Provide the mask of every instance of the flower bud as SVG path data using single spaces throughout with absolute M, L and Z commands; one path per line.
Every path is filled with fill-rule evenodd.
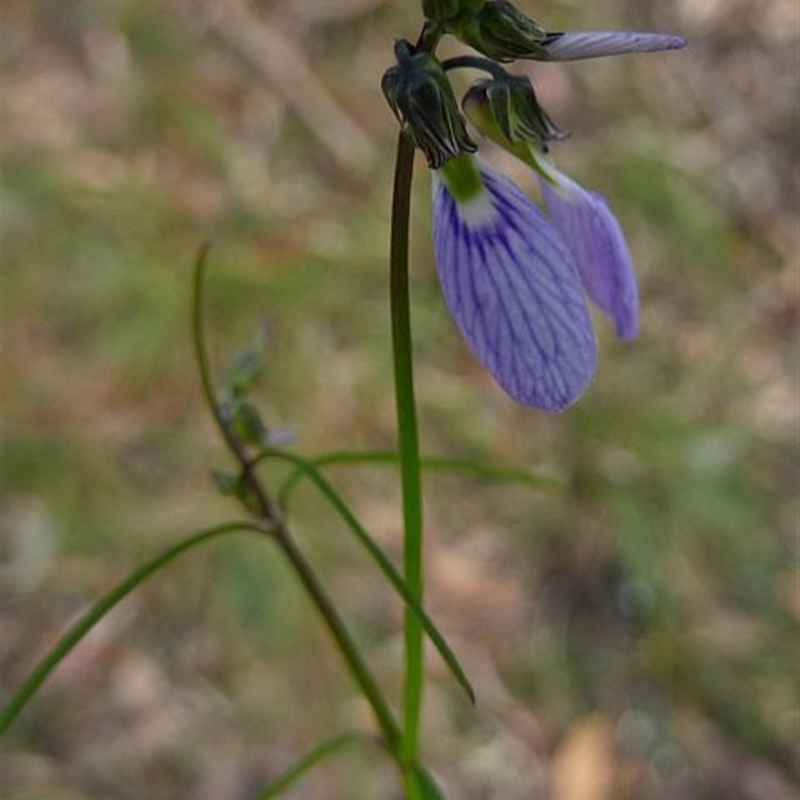
M 478 12 L 452 25 L 447 29 L 462 41 L 495 61 L 502 62 L 528 58 L 540 59 L 546 57 L 546 52 L 542 45 L 547 36 L 546 31 L 535 22 L 521 12 L 507 0 L 487 0 Z
M 475 84 L 466 95 L 463 102 L 465 114 L 468 106 L 483 102 L 487 103 L 499 129 L 508 141 L 512 143 L 535 141 L 541 143 L 551 140 L 558 140 L 568 137 L 553 122 L 539 103 L 532 84 L 528 78 L 524 76 L 507 75 L 502 78 L 497 78 Z
M 562 176 L 557 171 L 549 155 L 548 141 L 569 136 L 558 130 L 537 102 L 532 87 L 523 91 L 520 83 L 517 93 L 500 87 L 504 84 L 515 83 L 520 80 L 530 83 L 526 79 L 508 75 L 505 80 L 497 79 L 473 85 L 463 98 L 462 107 L 467 118 L 483 135 L 533 169 L 545 181 L 555 187 L 563 184 Z
M 381 86 L 389 104 L 402 126 L 425 155 L 430 168 L 437 169 L 448 160 L 464 152 L 474 152 L 477 148 L 468 135 L 451 86 L 444 71 L 438 61 L 428 53 L 414 53 L 407 41 L 398 41 L 395 48 L 398 63 L 384 74 Z

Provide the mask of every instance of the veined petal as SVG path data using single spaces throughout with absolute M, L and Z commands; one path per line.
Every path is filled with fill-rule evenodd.
M 551 166 L 547 173 L 557 179 L 558 185 L 554 186 L 540 176 L 542 191 L 550 216 L 573 254 L 588 294 L 601 310 L 611 317 L 615 324 L 617 336 L 622 339 L 633 339 L 638 331 L 638 288 L 632 259 L 621 227 L 602 195 L 588 191 Z
M 446 302 L 467 343 L 505 391 L 518 402 L 553 412 L 562 410 L 579 398 L 595 373 L 596 346 L 581 279 L 574 260 L 560 235 L 533 202 L 512 182 L 483 163 L 478 164 L 485 188 L 468 202 L 455 202 L 443 181 L 434 173 L 433 185 L 434 245 L 439 276 Z
M 570 31 L 561 33 L 550 33 L 544 45 L 545 55 L 542 60 L 553 61 L 568 61 L 638 52 L 649 52 L 684 48 L 688 41 L 680 36 L 643 32 L 604 31 Z

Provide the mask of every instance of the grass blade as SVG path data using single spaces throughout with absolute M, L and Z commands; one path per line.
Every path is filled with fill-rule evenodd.
M 306 773 L 324 759 L 333 755 L 345 747 L 355 743 L 370 742 L 364 736 L 354 733 L 345 733 L 326 740 L 306 754 L 254 797 L 253 800 L 272 800 L 288 789 Z
M 517 484 L 527 486 L 534 490 L 549 491 L 562 490 L 564 486 L 563 482 L 554 477 L 537 474 L 523 469 L 507 467 L 484 462 L 436 456 L 422 456 L 421 465 L 424 471 L 467 476 L 500 483 Z M 397 466 L 400 456 L 394 451 L 379 451 L 339 451 L 328 453 L 309 459 L 310 463 L 319 468 L 330 466 L 347 466 L 376 465 Z M 286 477 L 277 495 L 284 504 L 299 481 L 306 473 L 298 467 Z
M 434 623 L 414 597 L 400 574 L 372 537 L 366 530 L 343 499 L 312 462 L 298 455 L 282 451 L 265 451 L 256 461 L 260 461 L 270 458 L 286 461 L 293 464 L 307 476 L 312 483 L 332 505 L 362 546 L 363 546 L 407 605 L 417 616 L 425 631 L 447 665 L 472 702 L 475 703 L 475 694 L 470 682 L 452 650 Z
M 0 737 L 4 733 L 57 666 L 68 654 L 110 610 L 148 578 L 179 555 L 211 539 L 238 531 L 247 531 L 263 533 L 264 529 L 248 522 L 234 522 L 219 525 L 199 532 L 182 540 L 136 570 L 128 577 L 98 600 L 59 640 L 49 653 L 42 658 L 0 713 Z

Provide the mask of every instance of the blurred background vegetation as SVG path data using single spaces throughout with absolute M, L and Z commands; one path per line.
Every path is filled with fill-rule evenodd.
M 463 800 L 780 800 L 796 796 L 798 727 L 797 398 L 797 9 L 792 0 L 603 0 L 519 1 L 519 6 L 550 28 L 599 27 L 654 29 L 688 36 L 688 51 L 573 64 L 527 66 L 546 109 L 573 136 L 554 151 L 565 172 L 608 195 L 629 236 L 642 284 L 642 333 L 634 345 L 616 343 L 606 320 L 597 320 L 602 358 L 597 381 L 580 405 L 559 418 L 513 406 L 467 352 L 443 306 L 431 260 L 428 179 L 421 161 L 415 190 L 412 283 L 423 451 L 520 467 L 548 478 L 539 489 L 431 473 L 426 479 L 429 606 L 477 686 L 478 707 L 470 708 L 433 654 L 425 720 L 428 760 L 451 797 Z M 210 338 L 220 368 L 260 327 L 267 331 L 267 366 L 257 397 L 269 425 L 295 429 L 299 453 L 395 446 L 387 312 L 387 238 L 395 124 L 378 89 L 395 37 L 416 37 L 421 4 L 410 0 L 6 0 L 2 7 L 2 335 L 3 339 L 2 688 L 5 697 L 86 605 L 171 541 L 238 513 L 212 486 L 209 468 L 229 466 L 200 400 L 189 335 L 190 268 L 201 241 L 211 239 Z M 209 545 L 169 567 L 113 612 L 63 664 L 12 729 L 4 744 L 1 792 L 7 800 L 165 798 L 244 800 L 328 732 L 371 728 L 371 720 L 320 624 L 274 550 L 243 537 Z M 294 501 L 294 528 L 393 694 L 399 681 L 400 609 L 393 595 L 314 493 L 305 487 Z M 321 767 L 286 797 L 354 800 L 396 797 L 394 771 L 371 751 L 354 749 Z M 395 476 L 389 467 L 347 467 L 329 473 L 374 535 L 396 556 L 401 534 Z M 493 154 L 525 187 L 533 184 L 519 167 Z

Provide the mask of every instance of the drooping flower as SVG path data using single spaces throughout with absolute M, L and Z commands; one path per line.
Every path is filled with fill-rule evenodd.
M 532 87 L 526 92 L 521 88 L 528 80 L 517 75 L 476 84 L 464 98 L 463 108 L 468 117 L 482 133 L 521 159 L 536 171 L 550 219 L 563 238 L 577 265 L 586 291 L 595 304 L 614 321 L 616 332 L 620 339 L 633 339 L 638 332 L 638 289 L 632 260 L 621 226 L 601 194 L 587 190 L 558 170 L 547 152 L 545 136 L 521 122 L 532 116 L 531 105 L 537 103 Z M 507 83 L 516 91 L 505 91 L 509 107 L 499 116 L 491 96 L 498 94 Z
M 447 305 L 467 343 L 505 391 L 518 402 L 549 411 L 561 411 L 579 398 L 595 374 L 596 346 L 581 279 L 573 257 L 559 232 L 539 209 L 512 181 L 472 156 L 466 155 L 449 161 L 433 177 L 433 232 L 437 269 Z
M 397 65 L 386 72 L 382 85 L 388 101 L 405 130 L 425 155 L 433 172 L 433 231 L 437 269 L 447 305 L 467 343 L 505 391 L 518 402 L 550 411 L 561 411 L 580 397 L 595 374 L 596 346 L 587 304 L 587 296 L 613 320 L 619 338 L 634 338 L 638 328 L 638 291 L 632 260 L 620 225 L 601 195 L 585 189 L 557 169 L 549 154 L 549 141 L 566 138 L 540 106 L 528 77 L 509 75 L 499 63 L 521 58 L 543 61 L 560 61 L 681 48 L 687 43 L 680 37 L 648 33 L 605 31 L 550 32 L 517 10 L 509 0 L 423 0 L 426 24 L 418 53 L 405 41 L 396 45 Z M 478 130 L 531 166 L 537 173 L 547 214 L 508 179 L 471 154 L 477 148 L 468 135 L 445 72 L 458 67 L 480 68 L 492 76 L 467 92 L 462 108 Z M 448 32 L 490 58 L 462 56 L 439 63 L 427 50 Z

